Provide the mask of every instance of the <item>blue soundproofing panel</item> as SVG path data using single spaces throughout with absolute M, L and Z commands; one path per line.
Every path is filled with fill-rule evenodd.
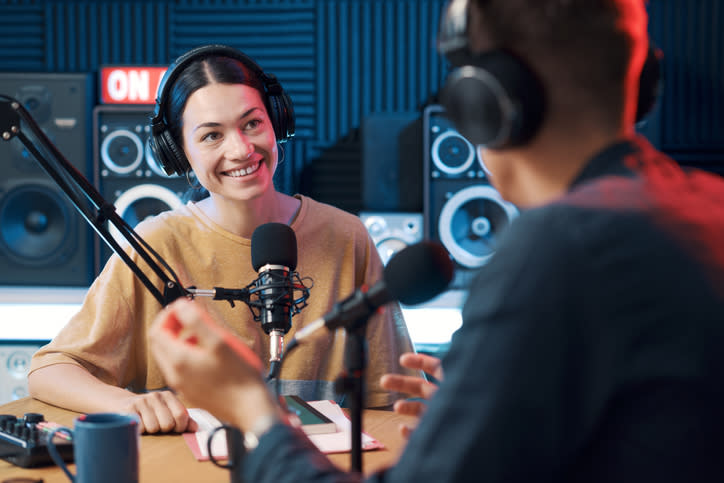
M 44 31 L 46 13 L 42 5 L 37 5 L 13 4 L 3 1 L 0 5 L 0 69 L 4 71 L 47 71 L 46 64 L 46 41 Z
M 651 35 L 664 52 L 664 94 L 662 98 L 661 114 L 662 122 L 661 147 L 678 157 L 682 153 L 703 153 L 700 157 L 706 165 L 706 153 L 717 154 L 714 158 L 721 165 L 724 152 L 724 63 L 724 30 L 721 25 L 724 14 L 724 6 L 720 0 L 658 0 L 650 3 Z M 682 161 L 692 156 L 682 155 Z
M 317 113 L 318 141 L 332 141 L 348 133 L 351 128 L 359 126 L 361 118 L 370 112 L 412 112 L 420 110 L 423 102 L 439 89 L 444 75 L 444 65 L 436 52 L 434 42 L 443 2 L 419 0 L 375 1 L 328 1 L 317 2 L 317 29 L 318 109 Z
M 3 70 L 19 71 L 68 72 L 85 72 L 96 71 L 101 64 L 121 63 L 146 64 L 166 64 L 168 60 L 168 47 L 169 3 L 154 1 L 147 2 L 15 1 L 11 2 L 0 2 L 0 38 L 2 42 L 0 48 Z

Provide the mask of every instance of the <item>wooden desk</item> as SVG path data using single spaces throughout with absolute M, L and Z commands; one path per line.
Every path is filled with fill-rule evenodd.
M 218 467 L 210 462 L 200 462 L 195 459 L 182 436 L 178 434 L 164 434 L 162 435 L 142 435 L 140 445 L 140 481 L 152 483 L 172 482 L 177 483 L 187 482 L 200 483 L 230 482 L 229 471 Z M 369 473 L 394 463 L 402 449 L 404 442 L 398 431 L 398 423 L 412 420 L 389 411 L 365 410 L 363 417 L 364 430 L 385 445 L 386 449 L 363 452 L 363 472 Z M 24 398 L 0 406 L 0 414 L 11 414 L 17 416 L 30 412 L 36 412 L 44 414 L 46 420 L 57 422 L 71 428 L 77 413 L 52 406 L 31 398 Z M 0 481 L 15 477 L 43 478 L 44 483 L 68 483 L 68 479 L 59 467 L 32 468 L 28 469 L 15 466 L 0 459 Z M 329 459 L 342 469 L 350 468 L 350 453 L 329 455 Z M 75 464 L 68 467 L 75 473 Z

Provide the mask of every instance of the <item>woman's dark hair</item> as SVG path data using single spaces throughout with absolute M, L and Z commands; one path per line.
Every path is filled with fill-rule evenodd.
M 269 109 L 268 101 L 262 81 L 252 70 L 239 60 L 228 57 L 211 55 L 197 59 L 187 65 L 175 81 L 169 93 L 169 101 L 166 108 L 166 117 L 169 132 L 178 146 L 183 146 L 182 132 L 183 124 L 182 116 L 189 97 L 196 91 L 201 88 L 214 83 L 229 84 L 241 84 L 249 86 L 259 91 L 268 113 Z M 208 192 L 195 177 L 192 186 L 183 196 L 182 201 L 197 201 L 209 196 Z

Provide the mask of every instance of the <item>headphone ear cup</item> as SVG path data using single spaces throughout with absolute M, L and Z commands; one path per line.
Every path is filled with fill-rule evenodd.
M 449 76 L 441 93 L 441 103 L 458 131 L 473 144 L 495 149 L 522 145 L 535 135 L 543 119 L 545 111 L 545 99 L 543 86 L 534 73 L 522 62 L 512 55 L 502 51 L 495 51 L 486 53 L 471 59 L 469 63 L 453 70 Z
M 281 94 L 275 95 L 268 95 L 270 115 L 271 121 L 274 128 L 277 141 L 281 143 L 285 142 L 290 138 L 294 136 L 295 130 L 295 120 L 293 106 L 291 100 L 284 90 Z
M 274 129 L 276 138 L 278 142 L 283 142 L 286 137 L 285 133 L 285 129 L 282 117 L 281 117 L 279 104 L 276 96 L 272 96 L 268 96 L 269 111 L 269 115 L 272 125 Z
M 166 174 L 171 175 L 183 175 L 190 170 L 190 166 L 183 152 L 180 151 L 168 130 L 164 130 L 159 133 L 151 136 L 149 142 L 152 152 Z

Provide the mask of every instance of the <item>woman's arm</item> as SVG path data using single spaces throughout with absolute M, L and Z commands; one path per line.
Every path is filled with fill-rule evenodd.
M 137 394 L 122 388 L 107 384 L 99 380 L 82 367 L 68 363 L 45 366 L 34 371 L 28 377 L 28 385 L 31 396 L 51 404 L 84 413 L 105 412 L 131 413 L 139 416 L 142 430 L 148 433 L 194 431 L 197 427 L 196 422 L 191 419 L 186 408 L 172 391 L 159 391 Z

